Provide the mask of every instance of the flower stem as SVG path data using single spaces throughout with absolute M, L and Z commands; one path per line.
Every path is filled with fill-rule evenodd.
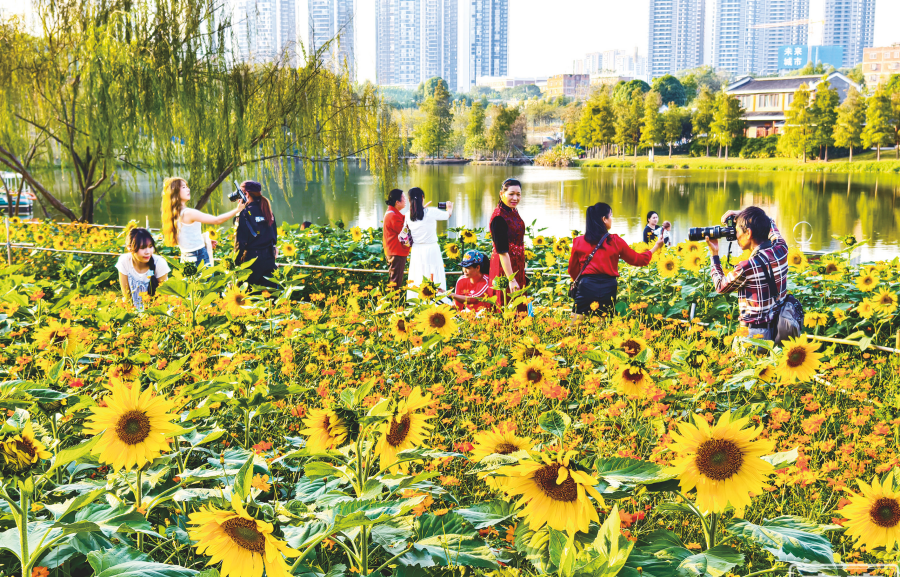
M 138 468 L 135 489 L 135 505 L 138 510 L 142 507 L 142 468 Z M 138 531 L 137 538 L 137 549 L 142 552 L 143 548 L 143 534 Z
M 28 542 L 28 516 L 29 510 L 28 495 L 21 483 L 19 484 L 20 495 L 20 521 L 19 525 L 21 557 L 22 571 L 24 577 L 31 574 L 31 564 L 29 547 Z

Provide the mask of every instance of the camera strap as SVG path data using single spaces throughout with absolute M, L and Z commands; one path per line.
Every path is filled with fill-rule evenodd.
M 240 217 L 243 217 L 250 233 L 253 238 L 257 237 L 259 233 L 254 227 L 254 223 L 252 222 L 250 213 L 248 208 L 246 208 L 240 213 Z

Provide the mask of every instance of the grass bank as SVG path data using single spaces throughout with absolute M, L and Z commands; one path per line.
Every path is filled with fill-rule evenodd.
M 754 159 L 674 156 L 670 159 L 664 156 L 657 156 L 656 162 L 651 162 L 645 157 L 638 157 L 637 162 L 631 157 L 602 159 L 604 160 L 588 159 L 578 161 L 577 165 L 581 167 L 659 169 L 730 170 L 767 171 L 794 171 L 844 173 L 878 172 L 900 174 L 900 160 L 886 159 L 884 150 L 881 161 L 875 161 L 873 152 L 860 155 L 851 162 L 845 159 L 841 159 L 827 162 L 821 161 L 810 161 L 803 163 L 795 159 L 780 158 L 762 159 Z

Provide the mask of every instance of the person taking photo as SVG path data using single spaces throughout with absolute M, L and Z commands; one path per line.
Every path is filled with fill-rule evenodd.
M 408 257 L 410 253 L 410 248 L 404 245 L 399 241 L 398 236 L 404 228 L 405 216 L 403 212 L 407 205 L 407 197 L 402 189 L 392 189 L 388 195 L 387 201 L 388 208 L 385 213 L 383 225 L 383 246 L 389 269 L 389 282 L 395 290 L 405 285 L 404 273 Z
M 776 306 L 785 299 L 787 291 L 788 247 L 772 219 L 759 207 L 751 206 L 740 211 L 730 210 L 723 215 L 722 222 L 732 216 L 736 216 L 735 227 L 738 245 L 744 250 L 752 251 L 748 260 L 739 262 L 731 272 L 724 274 L 719 256 L 719 241 L 706 237 L 711 256 L 711 275 L 717 294 L 738 292 L 739 318 L 740 324 L 749 329 L 749 337 L 767 340 L 776 340 L 770 325 L 776 313 Z
M 276 284 L 269 279 L 277 266 L 275 260 L 277 256 L 277 226 L 269 200 L 262 195 L 260 182 L 249 180 L 241 183 L 240 187 L 248 197 L 249 201 L 246 205 L 246 210 L 239 212 L 235 242 L 235 249 L 238 254 L 236 264 L 242 264 L 253 260 L 250 269 L 252 273 L 248 280 L 249 285 L 275 288 Z M 239 207 L 244 205 L 239 201 Z

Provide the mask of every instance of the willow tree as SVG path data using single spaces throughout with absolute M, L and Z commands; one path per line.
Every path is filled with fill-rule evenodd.
M 236 34 L 220 5 L 189 0 L 35 0 L 34 11 L 42 32 L 35 37 L 16 31 L 28 41 L 0 47 L 0 100 L 0 124 L 7 124 L 0 146 L 0 162 L 18 172 L 55 208 L 72 220 L 92 221 L 95 206 L 116 182 L 116 172 L 143 170 L 158 174 L 187 173 L 195 190 L 201 190 L 196 206 L 201 208 L 236 169 L 263 162 L 278 169 L 284 159 L 302 160 L 307 178 L 317 178 L 320 162 L 338 163 L 350 156 L 366 157 L 379 179 L 389 184 L 398 160 L 398 132 L 373 86 L 353 87 L 345 70 L 326 67 L 329 44 L 303 56 L 304 65 L 294 66 L 291 48 L 270 62 L 244 62 L 226 47 L 238 45 Z M 31 140 L 52 160 L 58 154 L 65 168 L 72 168 L 80 198 L 79 215 L 55 196 L 25 164 Z M 11 132 L 29 137 L 5 138 Z M 10 86 L 23 92 L 16 96 Z

